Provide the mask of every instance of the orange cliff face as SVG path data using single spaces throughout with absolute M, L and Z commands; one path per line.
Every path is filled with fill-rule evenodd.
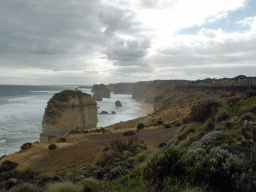
M 82 92 L 77 90 L 76 91 L 70 90 L 66 90 L 61 92 L 54 95 L 49 101 L 43 117 L 42 127 L 44 131 L 40 135 L 40 142 L 45 142 L 49 136 L 61 136 L 67 133 L 71 130 L 78 128 L 96 127 L 98 121 L 97 116 L 97 103 L 92 99 L 91 95 Z

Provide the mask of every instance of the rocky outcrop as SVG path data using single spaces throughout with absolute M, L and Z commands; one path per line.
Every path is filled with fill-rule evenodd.
M 107 111 L 103 111 L 99 114 L 108 114 L 108 112 Z
M 102 84 L 99 85 L 95 84 L 92 89 L 92 90 L 94 93 L 94 95 L 101 95 L 102 98 L 110 98 L 110 92 L 108 88 L 107 89 L 106 85 Z
M 48 137 L 53 136 L 61 136 L 67 133 L 71 130 L 78 128 L 76 127 L 83 128 L 92 127 L 96 127 L 98 121 L 97 116 L 97 103 L 92 99 L 91 95 L 82 92 L 77 90 L 76 91 L 70 90 L 66 90 L 61 92 L 54 95 L 49 101 L 43 117 L 42 127 L 44 131 L 40 135 L 40 142 L 44 142 L 47 141 Z
M 119 83 L 117 84 L 110 84 L 107 86 L 109 90 L 115 94 L 132 94 L 133 88 L 135 84 L 136 83 Z
M 122 105 L 120 101 L 118 100 L 115 102 L 115 106 L 120 107 L 122 107 Z
M 132 98 L 135 99 L 141 99 L 146 98 L 146 91 L 147 85 L 151 82 L 139 82 L 135 83 L 132 94 Z
M 93 94 L 93 97 L 94 101 L 102 101 L 102 96 L 98 93 L 97 92 Z

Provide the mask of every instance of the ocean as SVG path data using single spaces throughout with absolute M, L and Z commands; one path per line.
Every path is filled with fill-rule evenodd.
M 0 156 L 18 151 L 20 150 L 20 146 L 24 143 L 29 142 L 39 141 L 39 136 L 42 131 L 42 122 L 45 109 L 49 100 L 54 94 L 67 89 L 75 90 L 79 86 L 34 86 L 12 85 L 0 85 Z M 97 127 L 103 127 L 117 123 L 121 121 L 125 121 L 144 116 L 146 116 L 146 112 L 140 107 L 142 104 L 133 100 L 131 95 L 111 94 L 111 98 L 103 98 L 103 101 L 97 101 L 98 109 L 98 113 L 105 111 L 109 112 L 111 114 L 105 115 L 98 114 L 98 122 Z M 79 88 L 82 92 L 91 94 L 91 88 Z M 120 100 L 123 106 L 124 107 L 115 107 L 115 100 Z M 116 115 L 112 115 L 110 111 L 115 111 Z

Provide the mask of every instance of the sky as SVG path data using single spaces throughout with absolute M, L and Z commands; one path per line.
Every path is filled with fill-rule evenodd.
M 209 78 L 215 78 L 234 77 L 238 75 L 256 76 L 256 0 L 250 0 L 119 0 L 44 0 L 40 1 L 30 0 L 0 0 L 0 84 L 47 85 L 89 85 L 102 83 L 107 84 L 112 83 L 146 81 L 160 79 L 182 79 L 193 80 Z

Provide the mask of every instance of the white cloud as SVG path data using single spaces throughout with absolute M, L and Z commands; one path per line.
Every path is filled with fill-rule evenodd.
M 256 16 L 254 17 L 247 17 L 243 20 L 236 22 L 236 23 L 241 25 L 245 27 L 245 26 L 249 26 L 251 30 L 256 31 Z
M 223 18 L 227 17 L 228 14 L 226 13 L 223 13 L 219 14 L 213 17 L 213 18 L 208 20 L 208 22 L 211 22 L 212 23 Z

